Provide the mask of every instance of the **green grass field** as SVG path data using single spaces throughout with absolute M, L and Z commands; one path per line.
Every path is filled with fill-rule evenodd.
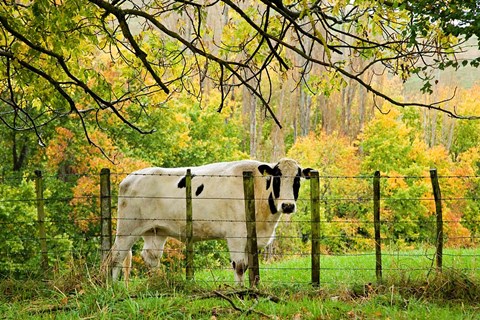
M 335 288 L 339 286 L 349 286 L 359 284 L 372 283 L 377 282 L 375 268 L 375 252 L 367 253 L 354 253 L 343 255 L 321 255 L 320 260 L 320 280 L 322 288 Z M 425 249 L 423 250 L 399 251 L 387 251 L 382 253 L 383 278 L 387 280 L 402 277 L 406 277 L 410 279 L 425 279 L 435 271 L 435 249 Z M 298 257 L 275 262 L 261 262 L 260 275 L 261 279 L 267 286 L 280 284 L 285 285 L 294 285 L 304 287 L 310 287 L 311 279 L 311 261 L 309 257 Z M 480 272 L 480 250 L 466 249 L 457 249 L 455 250 L 445 250 L 443 256 L 443 269 L 447 272 L 453 270 L 458 272 L 475 274 Z M 196 273 L 196 280 L 200 282 L 217 284 L 233 282 L 233 276 L 231 271 L 226 265 L 224 270 L 213 269 Z
M 102 285 L 97 279 L 94 271 L 76 267 L 70 274 L 57 275 L 52 281 L 44 282 L 31 280 L 25 281 L 4 280 L 0 282 L 0 316 L 7 319 L 326 319 L 459 319 L 480 319 L 480 307 L 479 250 L 446 250 L 444 257 L 444 270 L 442 274 L 436 273 L 432 259 L 435 255 L 431 249 L 403 252 L 383 252 L 383 282 L 377 283 L 375 275 L 375 255 L 370 253 L 321 257 L 321 286 L 314 289 L 310 283 L 310 259 L 305 257 L 261 264 L 261 283 L 255 291 L 233 286 L 233 275 L 229 268 L 197 271 L 193 282 L 185 282 L 182 274 L 163 270 L 147 277 L 133 278 L 127 289 L 123 282 L 112 285 Z

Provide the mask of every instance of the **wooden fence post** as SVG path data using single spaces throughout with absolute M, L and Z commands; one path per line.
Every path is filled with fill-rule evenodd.
M 257 237 L 256 228 L 255 205 L 254 184 L 253 173 L 249 171 L 247 172 L 243 172 L 243 180 L 246 218 L 247 236 L 247 246 L 246 248 L 248 256 L 249 282 L 251 288 L 255 287 L 260 282 Z
M 432 185 L 436 211 L 436 264 L 438 272 L 442 272 L 443 256 L 443 217 L 442 210 L 441 193 L 438 179 L 437 170 L 435 169 L 431 169 L 430 172 L 431 181 Z
M 191 169 L 187 169 L 185 180 L 186 186 L 186 280 L 194 280 L 194 255 L 193 232 L 193 222 L 192 199 L 192 187 L 191 183 L 192 179 Z
M 47 271 L 49 263 L 48 260 L 47 241 L 46 237 L 45 220 L 44 202 L 43 185 L 43 179 L 41 170 L 35 170 L 35 182 L 36 198 L 36 202 L 38 222 L 38 229 L 40 245 L 41 253 L 41 267 L 43 271 Z
M 315 170 L 310 172 L 310 181 L 311 211 L 311 228 L 312 236 L 311 259 L 311 280 L 313 286 L 320 286 L 320 204 L 319 181 L 319 172 Z
M 381 225 L 380 214 L 380 171 L 376 171 L 374 174 L 373 185 L 373 190 L 374 196 L 373 194 L 374 226 L 375 248 L 376 263 L 376 266 L 375 266 L 377 282 L 381 283 L 382 279 L 382 266 L 381 243 L 381 236 L 380 229 Z
M 101 230 L 101 243 L 102 261 L 105 261 L 108 255 L 112 245 L 112 223 L 111 200 L 111 194 L 110 171 L 108 168 L 102 168 L 100 174 L 100 196 Z

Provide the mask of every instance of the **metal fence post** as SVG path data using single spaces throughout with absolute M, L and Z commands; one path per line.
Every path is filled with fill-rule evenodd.
M 49 263 L 48 260 L 48 256 L 46 236 L 45 221 L 43 182 L 42 172 L 39 170 L 35 170 L 35 182 L 36 198 L 36 202 L 38 222 L 38 229 L 40 245 L 41 253 L 41 267 L 45 272 L 48 268 Z
M 254 184 L 253 173 L 249 171 L 247 172 L 243 172 L 243 179 L 245 206 L 246 217 L 247 237 L 247 247 L 249 275 L 249 282 L 251 288 L 255 287 L 259 283 L 260 279 L 259 271 L 258 250 L 256 227 L 255 206 Z
M 315 170 L 310 172 L 310 181 L 311 211 L 311 228 L 312 236 L 311 259 L 311 280 L 313 286 L 320 286 L 320 205 L 319 182 L 319 172 Z
M 443 217 L 442 208 L 441 193 L 438 179 L 437 170 L 435 169 L 431 169 L 430 172 L 431 181 L 432 185 L 436 211 L 436 264 L 438 272 L 442 272 L 443 256 Z
M 186 280 L 194 280 L 194 255 L 193 232 L 193 222 L 192 199 L 192 187 L 191 183 L 192 179 L 191 169 L 187 169 L 185 178 L 186 188 Z
M 110 171 L 108 168 L 102 168 L 100 174 L 100 200 L 101 222 L 101 243 L 102 261 L 105 261 L 108 255 L 112 245 L 112 223 L 111 200 L 111 194 Z
M 373 206 L 374 226 L 375 248 L 376 264 L 375 266 L 377 282 L 382 282 L 382 265 L 381 242 L 381 236 L 380 229 L 381 225 L 380 214 L 380 171 L 375 171 L 374 175 L 373 184 Z

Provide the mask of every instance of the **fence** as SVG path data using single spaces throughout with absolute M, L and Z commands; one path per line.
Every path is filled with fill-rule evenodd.
M 399 262 L 402 255 L 410 259 L 421 257 L 433 260 L 437 272 L 443 271 L 445 257 L 457 259 L 455 263 L 449 262 L 449 266 L 474 272 L 480 269 L 477 250 L 444 252 L 444 244 L 450 242 L 456 245 L 475 247 L 478 243 L 478 235 L 475 226 L 478 222 L 478 198 L 476 193 L 479 184 L 477 176 L 438 177 L 436 170 L 430 170 L 430 176 L 395 177 L 381 176 L 379 171 L 368 177 L 343 177 L 321 176 L 314 172 L 306 189 L 310 188 L 310 193 L 299 199 L 299 218 L 288 217 L 287 221 L 280 225 L 276 245 L 282 247 L 281 242 L 288 242 L 288 249 L 295 243 L 296 250 L 276 249 L 276 254 L 289 261 L 288 257 L 310 258 L 306 267 L 304 260 L 297 266 L 279 266 L 269 263 L 258 264 L 259 252 L 256 248 L 255 215 L 247 216 L 244 221 L 248 227 L 249 277 L 252 286 L 258 283 L 262 270 L 285 272 L 291 270 L 295 274 L 309 270 L 310 276 L 308 281 L 303 277 L 298 282 L 308 282 L 316 286 L 341 281 L 343 276 L 320 278 L 328 272 L 350 273 L 365 272 L 381 283 L 385 271 L 394 273 L 400 270 L 408 272 L 419 271 L 430 272 L 431 268 L 425 266 L 400 268 Z M 55 219 L 60 215 L 50 211 L 46 216 L 44 207 L 55 202 L 72 205 L 72 198 L 50 198 L 44 194 L 46 181 L 41 172 L 35 171 L 35 198 L 10 198 L 5 194 L 1 195 L 0 206 L 18 202 L 35 204 L 37 216 L 30 221 L 18 221 L 17 226 L 23 223 L 31 229 L 29 238 L 8 238 L 13 222 L 2 222 L 7 246 L 3 246 L 2 256 L 7 258 L 19 253 L 26 255 L 21 249 L 9 250 L 8 245 L 17 242 L 34 242 L 38 258 L 28 268 L 52 269 L 52 257 L 50 253 L 56 242 L 64 240 L 58 230 L 63 230 L 61 224 L 73 223 L 67 219 Z M 99 200 L 100 211 L 95 218 L 78 218 L 97 227 L 98 233 L 76 234 L 78 243 L 86 242 L 87 251 L 96 248 L 96 253 L 90 263 L 99 265 L 112 244 L 112 228 L 115 224 L 114 209 L 116 187 L 111 187 L 111 173 L 107 170 L 101 170 L 100 177 L 99 195 L 89 197 Z M 192 228 L 190 222 L 187 232 L 185 270 L 187 279 L 194 278 L 195 265 L 193 258 L 196 252 L 191 238 Z M 246 213 L 255 213 L 252 177 L 248 175 L 243 176 Z M 405 210 L 415 211 L 415 207 L 433 208 L 434 215 L 427 214 L 416 219 L 405 214 L 405 219 L 400 219 L 391 212 Z M 192 205 L 191 173 L 186 173 L 186 220 L 191 219 Z M 412 244 L 425 243 L 427 230 L 432 240 L 424 251 L 406 250 Z M 471 202 L 471 218 L 460 218 L 451 212 L 466 209 L 465 202 Z M 469 234 L 457 232 L 463 220 L 471 226 Z M 74 254 L 75 248 L 69 247 L 66 252 L 76 260 L 90 253 Z M 450 195 L 442 198 L 440 179 Z M 403 241 L 401 249 L 391 252 L 391 245 Z M 457 197 L 454 190 L 464 186 L 468 190 Z M 398 186 L 404 184 L 409 186 L 396 193 L 391 185 Z M 52 236 L 47 233 L 56 224 L 56 235 Z M 414 224 L 425 227 L 420 236 Z M 362 257 L 374 257 L 365 266 Z M 294 227 L 295 233 L 288 233 L 286 225 Z M 114 174 L 117 183 L 124 174 Z M 262 283 L 274 281 L 262 276 Z M 445 207 L 449 215 L 448 219 L 443 218 Z M 330 257 L 340 258 L 331 265 Z M 336 189 L 345 190 L 345 197 L 340 194 Z M 391 262 L 388 267 L 384 267 L 385 259 Z M 430 190 L 425 189 L 427 179 L 430 185 Z M 415 238 L 409 242 L 405 235 Z M 355 216 L 352 211 L 364 212 Z M 449 235 L 445 240 L 445 226 Z M 404 193 L 413 188 L 415 193 Z M 64 234 L 70 241 L 73 236 Z M 292 275 L 291 282 L 298 281 Z M 2 277 L 13 276 L 6 273 Z M 423 201 L 430 204 L 420 205 Z M 48 177 L 54 181 L 57 177 Z M 354 261 L 362 261 L 360 265 Z

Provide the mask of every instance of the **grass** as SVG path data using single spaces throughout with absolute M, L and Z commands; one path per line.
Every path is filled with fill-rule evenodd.
M 366 253 L 356 253 L 341 255 L 321 255 L 320 260 L 321 269 L 320 274 L 321 286 L 325 288 L 335 288 L 341 286 L 350 286 L 359 283 L 376 283 L 375 268 L 375 253 Z M 410 279 L 424 279 L 435 272 L 435 251 L 431 248 L 422 250 L 400 251 L 385 251 L 382 255 L 383 275 L 384 279 L 389 279 L 403 277 Z M 260 274 L 261 280 L 269 285 L 282 284 L 309 286 L 311 277 L 311 262 L 309 257 L 301 257 L 269 263 L 261 263 Z M 474 274 L 480 272 L 480 249 L 449 249 L 444 251 L 443 268 L 446 272 L 453 270 L 463 273 L 470 273 Z M 229 267 L 222 270 L 216 269 L 196 272 L 196 280 L 205 282 L 207 286 L 210 284 L 231 283 L 233 279 L 232 272 Z
M 437 319 L 480 319 L 480 288 L 478 250 L 463 250 L 445 251 L 444 272 L 439 274 L 432 270 L 432 252 L 427 250 L 386 253 L 383 258 L 384 276 L 381 284 L 375 281 L 375 257 L 371 253 L 345 256 L 321 256 L 321 287 L 313 288 L 310 284 L 309 258 L 297 258 L 285 261 L 261 264 L 261 282 L 257 290 L 245 290 L 232 285 L 233 274 L 230 270 L 206 270 L 196 272 L 194 282 L 185 282 L 182 274 L 166 271 L 159 271 L 147 277 L 134 278 L 127 288 L 122 282 L 106 286 L 92 276 L 93 271 L 85 272 L 77 267 L 74 272 L 55 276 L 53 280 L 44 282 L 33 280 L 0 280 L 0 316 L 6 319 L 219 319 L 409 319 L 429 319 L 433 316 Z

